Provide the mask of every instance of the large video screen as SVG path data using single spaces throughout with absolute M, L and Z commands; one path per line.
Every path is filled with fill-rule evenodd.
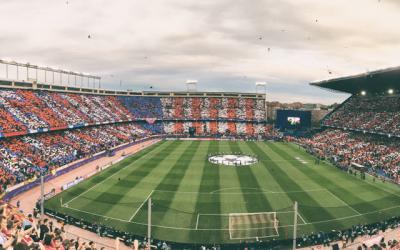
M 306 130 L 310 128 L 311 128 L 311 112 L 309 111 L 295 110 L 277 110 L 275 127 L 280 129 L 283 130 Z
M 299 117 L 288 117 L 287 120 L 289 125 L 292 126 L 297 126 L 301 124 L 301 118 Z

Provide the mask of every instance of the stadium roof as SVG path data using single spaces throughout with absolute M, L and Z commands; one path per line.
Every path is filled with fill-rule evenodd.
M 335 91 L 344 92 L 352 94 L 358 94 L 365 90 L 368 93 L 382 93 L 386 92 L 390 89 L 393 89 L 395 93 L 400 91 L 400 67 L 392 67 L 394 68 L 389 68 L 360 74 L 356 75 L 343 77 L 327 80 L 309 83 L 311 85 Z

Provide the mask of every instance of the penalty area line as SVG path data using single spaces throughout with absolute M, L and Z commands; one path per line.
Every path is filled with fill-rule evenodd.
M 362 215 L 354 215 L 337 218 L 332 219 L 309 222 L 306 224 L 297 224 L 300 226 L 315 225 L 335 221 L 339 221 L 358 217 L 366 215 L 374 214 L 389 210 L 396 209 L 400 208 L 400 205 L 390 207 L 361 214 Z M 177 230 L 194 231 L 192 230 L 205 231 L 238 231 L 234 229 L 229 230 L 225 228 L 200 228 L 196 229 L 192 227 L 191 228 L 185 227 L 176 227 L 166 226 L 155 224 L 153 224 L 152 227 Z M 130 221 L 113 217 L 103 215 L 95 213 L 74 208 L 70 207 L 64 205 L 63 207 L 67 209 L 74 210 L 83 213 L 89 214 L 108 219 L 129 223 L 138 225 L 147 226 L 147 223 L 143 223 Z M 276 227 L 263 227 L 259 228 L 247 228 L 248 230 L 261 229 L 273 229 Z M 289 228 L 294 226 L 292 225 L 285 225 L 281 226 L 278 226 L 278 228 Z M 243 230 L 242 228 L 238 230 Z M 293 211 L 290 212 L 293 213 Z
M 198 227 L 198 226 L 200 214 L 198 213 L 197 215 L 197 219 L 195 228 L 197 231 Z
M 143 206 L 148 200 L 151 196 L 153 194 L 154 190 L 153 189 L 150 193 L 137 209 L 133 214 L 128 220 L 129 222 L 132 221 L 132 220 L 137 214 Z
M 352 207 L 346 202 L 341 199 L 330 191 L 331 190 L 326 189 L 326 190 L 328 193 L 339 201 L 341 202 L 349 208 L 354 212 L 358 214 L 358 215 L 362 215 L 361 213 Z
M 303 225 L 308 224 L 303 217 L 299 211 L 298 214 L 299 218 L 304 222 L 302 223 Z
M 87 211 L 83 210 L 70 207 L 67 205 L 63 205 L 63 207 L 68 209 L 84 213 L 100 217 L 107 219 L 108 219 L 124 222 L 129 222 L 129 221 L 122 219 L 117 218 L 103 215 Z

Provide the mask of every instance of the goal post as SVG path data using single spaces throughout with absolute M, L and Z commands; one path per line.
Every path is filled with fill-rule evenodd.
M 229 235 L 231 240 L 240 240 L 261 238 L 278 237 L 279 233 L 278 226 L 279 228 L 279 223 L 276 212 L 261 212 L 259 213 L 230 213 L 229 216 L 228 226 L 229 228 Z

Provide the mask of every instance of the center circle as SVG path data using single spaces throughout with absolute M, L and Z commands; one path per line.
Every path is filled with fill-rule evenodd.
M 209 155 L 208 160 L 209 162 L 217 165 L 232 166 L 238 167 L 243 166 L 248 166 L 256 164 L 258 161 L 257 157 L 253 155 L 242 154 L 230 153 L 218 153 L 220 154 Z

